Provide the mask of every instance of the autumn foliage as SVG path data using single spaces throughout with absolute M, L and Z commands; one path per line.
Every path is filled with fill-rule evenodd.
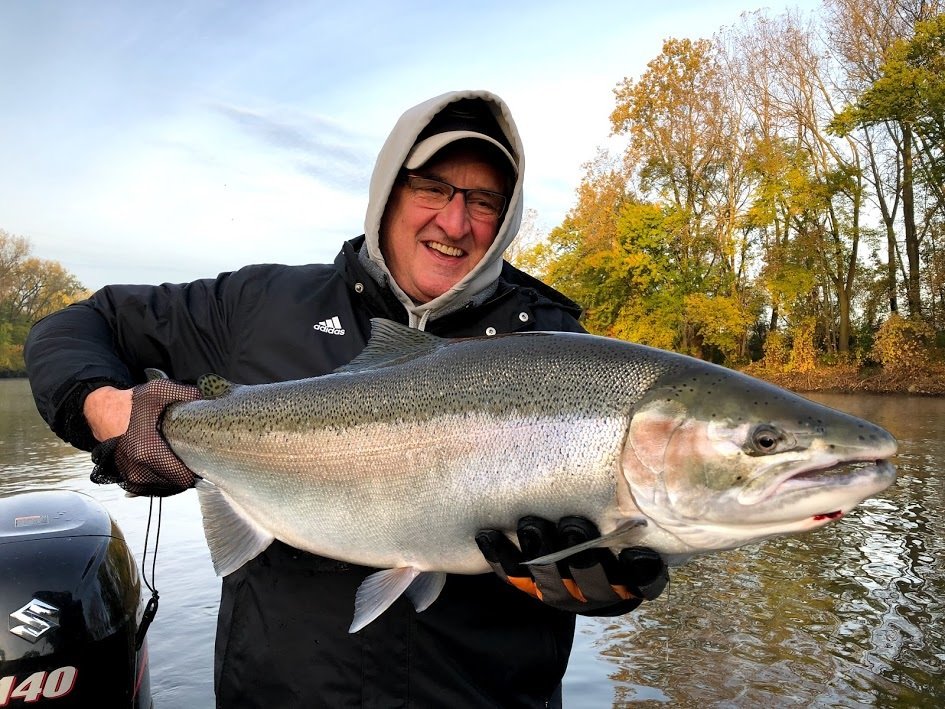
M 30 327 L 36 320 L 75 301 L 85 294 L 81 284 L 57 262 L 33 257 L 28 240 L 0 230 L 0 375 L 23 373 L 23 345 Z
M 574 205 L 563 222 L 518 260 L 586 307 L 585 324 L 590 331 L 675 350 L 739 367 L 757 361 L 772 372 L 809 375 L 826 364 L 848 367 L 912 367 L 937 361 L 936 334 L 945 332 L 945 20 L 942 2 L 898 0 L 826 0 L 819 17 L 805 18 L 795 11 L 778 16 L 756 11 L 708 39 L 669 39 L 640 76 L 618 82 L 610 120 L 619 151 L 601 152 L 588 164 Z

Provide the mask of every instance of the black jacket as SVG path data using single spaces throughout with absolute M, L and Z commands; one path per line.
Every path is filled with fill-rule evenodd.
M 419 615 L 403 598 L 358 634 L 347 633 L 356 589 L 370 569 L 315 556 L 276 542 L 256 559 L 224 579 L 217 631 L 215 677 L 219 706 L 311 707 L 316 706 L 543 706 L 556 704 L 573 637 L 574 616 L 546 607 L 491 575 L 450 576 L 439 600 Z M 160 367 L 176 380 L 191 381 L 210 371 L 240 383 L 260 383 L 322 375 L 352 360 L 367 343 L 371 316 L 406 321 L 402 305 L 365 273 L 357 258 L 361 238 L 345 244 L 334 265 L 259 265 L 185 285 L 107 287 L 89 299 L 36 323 L 26 345 L 27 368 L 39 411 L 61 437 L 86 450 L 95 444 L 80 412 L 86 393 L 104 382 L 128 387 L 143 380 L 144 367 Z M 579 331 L 577 306 L 546 286 L 506 264 L 495 292 L 486 302 L 429 322 L 428 331 L 445 336 L 467 336 L 535 329 Z

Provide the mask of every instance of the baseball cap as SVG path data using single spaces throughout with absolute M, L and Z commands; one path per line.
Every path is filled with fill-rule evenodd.
M 466 139 L 477 139 L 485 141 L 496 147 L 509 161 L 517 175 L 517 165 L 511 150 L 511 146 L 485 102 L 478 99 L 462 99 L 450 104 L 436 115 L 418 136 L 417 140 L 404 161 L 404 168 L 411 170 L 421 167 L 443 148 L 456 141 Z

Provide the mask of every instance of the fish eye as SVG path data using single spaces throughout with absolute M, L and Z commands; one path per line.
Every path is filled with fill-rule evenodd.
M 756 427 L 752 432 L 749 441 L 749 445 L 750 451 L 758 454 L 766 454 L 774 452 L 779 448 L 779 445 L 784 439 L 783 433 L 771 425 L 763 424 Z

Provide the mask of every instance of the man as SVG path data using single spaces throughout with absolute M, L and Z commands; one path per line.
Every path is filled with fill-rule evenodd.
M 82 449 L 96 448 L 96 478 L 115 480 L 138 494 L 173 494 L 193 484 L 193 475 L 170 451 L 156 430 L 167 404 L 200 397 L 189 383 L 208 371 L 249 385 L 325 374 L 353 359 L 366 345 L 372 317 L 385 317 L 445 336 L 478 336 L 530 329 L 580 331 L 577 305 L 501 260 L 521 221 L 524 160 L 521 142 L 508 108 L 498 97 L 480 90 L 440 95 L 405 112 L 379 153 L 371 182 L 364 235 L 344 244 L 333 265 L 258 265 L 185 285 L 113 286 L 36 324 L 27 343 L 26 360 L 38 408 L 57 434 Z M 616 558 L 607 550 L 583 554 L 574 562 L 529 570 L 518 562 L 599 534 L 587 520 L 524 518 L 518 528 L 521 551 L 497 530 L 482 530 L 476 541 L 497 574 L 450 577 L 438 601 L 419 615 L 402 599 L 359 633 L 347 633 L 355 591 L 370 569 L 301 552 L 278 542 L 223 581 L 216 646 L 215 685 L 218 706 L 547 706 L 560 704 L 560 685 L 573 638 L 574 612 L 609 615 L 626 612 L 660 593 L 667 577 L 657 554 L 633 549 Z M 163 369 L 173 379 L 142 384 L 144 367 Z

